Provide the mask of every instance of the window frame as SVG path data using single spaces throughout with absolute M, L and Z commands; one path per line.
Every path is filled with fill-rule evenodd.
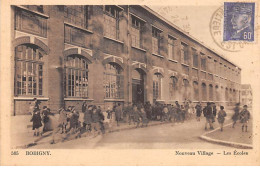
M 168 35 L 168 59 L 171 60 L 176 60 L 175 52 L 176 48 L 175 47 L 177 42 L 177 38 L 174 37 L 170 35 Z
M 87 59 L 80 55 L 74 54 L 72 55 L 67 56 L 65 63 L 65 67 L 66 87 L 66 97 L 69 98 L 89 98 L 89 71 L 88 66 L 90 62 Z M 71 59 L 69 61 L 69 58 L 73 58 Z M 74 63 L 71 62 L 73 61 Z M 77 79 L 78 76 L 78 80 Z
M 104 28 L 103 35 L 109 38 L 116 39 L 114 40 L 119 40 L 119 27 L 120 17 L 119 17 L 121 12 L 124 10 L 119 7 L 114 5 L 104 5 L 103 8 L 103 14 L 104 24 Z M 116 29 L 115 35 L 111 34 L 111 32 L 108 32 L 111 30 L 111 24 L 109 27 L 109 24 L 105 24 L 110 20 L 107 18 L 106 20 L 106 17 L 109 17 L 113 19 L 115 19 L 115 31 Z M 109 8 L 109 10 L 106 9 Z M 107 31 L 108 29 L 109 31 Z M 115 12 L 112 12 L 113 11 Z
M 162 81 L 163 77 L 161 73 L 154 73 L 153 76 L 153 100 L 161 100 L 162 96 Z M 156 75 L 156 80 L 155 78 Z
M 142 29 L 144 26 L 145 22 L 140 19 L 137 17 L 133 15 L 131 15 L 131 43 L 132 47 L 143 48 L 142 37 Z M 134 38 L 135 37 L 137 38 Z
M 14 57 L 15 63 L 15 71 L 14 88 L 14 92 L 15 96 L 24 96 L 39 97 L 44 95 L 43 91 L 44 75 L 44 62 L 43 60 L 45 56 L 44 52 L 37 46 L 33 44 L 22 44 L 15 47 L 15 59 Z M 21 52 L 20 57 L 18 56 L 18 52 Z M 21 49 L 22 47 L 22 51 L 18 51 L 20 47 Z M 20 66 L 17 66 L 19 62 Z M 20 82 L 20 85 L 17 84 Z
M 160 43 L 162 30 L 159 29 L 154 26 L 152 26 L 152 53 L 155 54 L 160 55 Z
M 190 60 L 189 56 L 189 52 L 188 51 L 189 45 L 183 42 L 182 41 L 180 45 L 181 55 L 181 63 L 184 64 L 189 65 L 189 60 Z
M 117 63 L 111 62 L 104 65 L 104 75 L 103 79 L 104 79 L 103 83 L 104 89 L 104 99 L 123 99 L 124 97 L 124 81 L 123 68 L 119 65 Z M 117 72 L 109 72 L 109 70 L 107 68 L 108 64 L 110 68 L 109 69 Z M 111 67 L 114 67 L 112 70 Z M 115 85 L 112 84 L 115 83 Z
M 85 29 L 87 29 L 89 25 L 88 20 L 89 22 L 89 6 L 87 5 L 65 5 L 64 8 L 64 21 L 71 24 L 79 27 Z M 80 18 L 82 22 L 80 23 L 82 24 L 78 24 L 76 21 L 77 18 Z M 81 12 L 76 9 L 78 7 L 79 7 L 83 8 Z M 81 16 L 76 16 L 76 13 L 79 13 L 80 15 Z M 71 16 L 70 20 L 69 18 L 68 20 L 70 14 Z M 72 18 L 73 16 L 74 20 Z M 67 12 L 66 10 L 67 8 Z

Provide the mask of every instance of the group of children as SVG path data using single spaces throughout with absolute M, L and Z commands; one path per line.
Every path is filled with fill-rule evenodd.
M 217 118 L 218 122 L 220 125 L 220 131 L 223 131 L 223 127 L 227 114 L 225 110 L 224 111 L 224 106 L 220 106 L 220 109 L 217 115 L 217 109 L 215 103 L 211 102 L 208 102 L 206 106 L 202 109 L 202 107 L 200 103 L 199 103 L 195 106 L 197 118 L 198 121 L 200 121 L 200 118 L 202 111 L 206 119 L 205 130 L 207 130 L 207 126 L 209 123 L 210 129 L 214 129 L 213 126 L 214 121 L 215 123 L 215 118 Z M 238 120 L 240 120 L 242 124 L 242 132 L 246 131 L 247 132 L 248 125 L 248 121 L 250 117 L 250 113 L 247 109 L 247 105 L 244 105 L 242 111 L 240 111 L 240 105 L 241 104 L 237 103 L 234 109 L 234 113 L 235 112 L 232 117 L 233 123 L 233 128 Z
M 184 102 L 184 105 L 180 105 L 176 100 L 175 105 L 167 104 L 161 104 L 157 102 L 152 106 L 149 102 L 144 105 L 140 104 L 134 104 L 131 106 L 122 107 L 124 106 L 119 103 L 115 103 L 112 109 L 109 106 L 106 111 L 102 112 L 101 107 L 93 105 L 87 105 L 86 102 L 83 102 L 82 109 L 82 113 L 84 114 L 82 123 L 79 119 L 80 115 L 76 110 L 74 106 L 70 106 L 66 109 L 62 108 L 59 109 L 59 123 L 58 127 L 61 133 L 78 133 L 79 138 L 83 132 L 87 132 L 96 135 L 100 132 L 105 133 L 105 124 L 110 131 L 116 123 L 118 127 L 121 120 L 127 119 L 126 120 L 130 126 L 132 122 L 138 127 L 140 126 L 140 123 L 142 127 L 148 126 L 149 120 L 157 120 L 173 122 L 184 122 L 190 112 L 189 102 Z M 207 126 L 209 123 L 210 129 L 213 129 L 213 125 L 216 117 L 220 125 L 220 130 L 223 131 L 223 125 L 225 121 L 227 114 L 224 109 L 224 106 L 220 106 L 220 109 L 217 115 L 217 109 L 215 103 L 209 102 L 202 110 L 202 106 L 199 102 L 195 107 L 198 122 L 202 113 L 202 111 L 206 119 L 205 130 L 207 130 Z M 46 123 L 48 123 L 49 119 L 50 110 L 45 106 L 43 106 L 43 110 L 41 112 L 39 107 L 40 103 L 37 99 L 33 99 L 35 100 L 31 103 L 31 108 L 32 116 L 31 121 L 33 124 L 34 135 L 37 136 L 42 135 L 43 131 L 46 130 Z M 235 125 L 237 120 L 241 120 L 242 126 L 242 131 L 247 131 L 247 125 L 250 115 L 246 105 L 240 113 L 239 104 L 236 104 L 236 106 L 234 109 L 235 113 L 232 117 L 233 121 L 233 128 Z
M 40 106 L 40 102 L 35 98 L 34 97 L 33 101 L 30 106 L 30 111 L 31 117 L 30 121 L 32 122 L 32 128 L 34 131 L 34 136 L 39 136 L 43 134 L 43 132 L 47 130 L 46 125 L 49 121 L 49 119 L 50 109 L 46 107 L 48 106 L 43 106 L 43 110 L 41 111 L 39 107 Z

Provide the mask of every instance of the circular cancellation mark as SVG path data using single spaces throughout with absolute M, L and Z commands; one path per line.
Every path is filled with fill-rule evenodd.
M 213 14 L 211 18 L 209 26 L 211 35 L 215 43 L 222 49 L 226 51 L 233 52 L 237 52 L 244 48 L 246 46 L 244 45 L 249 45 L 250 43 L 243 41 L 223 41 L 223 32 L 224 14 L 224 6 L 222 6 L 216 10 Z

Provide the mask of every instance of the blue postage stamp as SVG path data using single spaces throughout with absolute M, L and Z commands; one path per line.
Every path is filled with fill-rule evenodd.
M 225 2 L 224 5 L 224 31 L 223 40 L 226 41 L 244 41 L 253 42 L 255 37 L 254 36 L 254 29 L 255 3 L 234 2 Z

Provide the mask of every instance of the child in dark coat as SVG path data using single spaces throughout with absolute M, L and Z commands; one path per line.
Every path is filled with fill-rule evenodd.
M 42 125 L 42 121 L 40 113 L 40 110 L 39 109 L 35 109 L 32 116 L 31 121 L 33 124 L 33 128 L 32 128 L 34 131 L 34 136 L 40 136 L 38 135 L 43 133 L 39 133 L 39 129 Z
M 227 115 L 225 111 L 224 110 L 224 106 L 220 106 L 220 110 L 218 114 L 218 121 L 220 125 L 221 131 L 223 131 L 223 126 L 225 119 L 226 115 Z

